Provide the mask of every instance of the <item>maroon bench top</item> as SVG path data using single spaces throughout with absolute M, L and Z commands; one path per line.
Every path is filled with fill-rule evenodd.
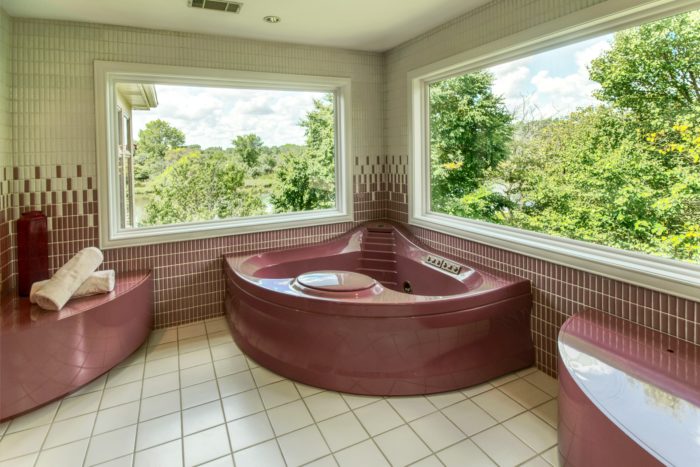
M 43 326 L 53 322 L 65 319 L 101 306 L 127 293 L 149 279 L 150 271 L 142 270 L 116 274 L 114 291 L 104 294 L 99 294 L 70 300 L 62 310 L 56 312 L 44 310 L 37 305 L 30 303 L 28 297 L 19 297 L 13 294 L 5 296 L 0 303 L 0 334 L 19 332 L 25 329 L 37 326 Z
M 662 463 L 673 465 L 699 465 L 700 459 L 700 347 L 616 317 L 593 310 L 586 310 L 567 320 L 561 328 L 558 346 L 563 367 L 582 391 L 601 412 L 623 432 Z

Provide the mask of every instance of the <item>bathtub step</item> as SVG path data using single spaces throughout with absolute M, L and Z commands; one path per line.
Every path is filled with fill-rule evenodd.
M 385 243 L 363 242 L 362 245 L 363 250 L 371 251 L 390 252 L 394 252 L 395 245 L 392 242 L 391 244 Z
M 393 261 L 395 258 L 394 252 L 377 251 L 362 249 L 361 259 L 374 259 L 389 260 Z
M 361 257 L 360 260 L 361 267 L 365 268 L 383 270 L 391 271 L 395 271 L 397 262 L 393 259 L 385 259 L 373 258 Z
M 396 282 L 397 277 L 397 273 L 394 271 L 388 271 L 379 269 L 365 268 L 358 268 L 357 272 L 367 275 L 381 282 Z
M 393 235 L 388 237 L 377 237 L 368 235 L 363 239 L 363 243 L 375 243 L 394 244 L 395 242 Z

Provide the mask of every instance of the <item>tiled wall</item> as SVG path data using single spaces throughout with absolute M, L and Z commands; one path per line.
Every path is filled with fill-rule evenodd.
M 538 365 L 550 374 L 556 374 L 556 339 L 560 326 L 567 317 L 583 307 L 593 307 L 695 343 L 700 343 L 700 304 L 605 278 L 548 262 L 428 230 L 411 227 L 415 234 L 427 244 L 441 251 L 531 280 L 534 303 L 532 321 Z M 388 202 L 386 208 L 386 217 L 403 222 L 407 221 L 408 184 L 407 73 L 411 70 L 535 26 L 542 25 L 552 20 L 601 3 L 620 4 L 612 0 L 577 0 L 565 1 L 543 0 L 496 0 L 391 50 L 386 54 L 385 119 L 385 141 L 387 157 Z
M 13 18 L 13 49 L 14 94 L 12 113 L 14 136 L 14 166 L 10 176 L 17 189 L 10 218 L 14 220 L 25 210 L 40 209 L 48 214 L 50 227 L 50 268 L 56 269 L 81 248 L 98 244 L 97 218 L 93 60 L 105 60 L 286 73 L 350 77 L 352 81 L 352 144 L 354 161 L 354 200 L 355 218 L 357 222 L 383 216 L 383 212 L 376 188 L 383 165 L 382 104 L 383 63 L 381 54 L 200 35 L 100 25 Z M 213 316 L 222 313 L 223 281 L 220 257 L 222 253 L 267 247 L 302 244 L 327 238 L 347 230 L 352 224 L 283 231 L 106 251 L 105 266 L 123 270 L 138 268 L 153 268 L 156 279 L 156 327 L 186 322 Z
M 12 19 L 0 8 L 0 296 L 11 289 L 15 264 L 13 256 L 10 215 L 11 197 L 10 193 L 11 185 L 10 181 L 13 162 L 12 157 L 11 97 L 12 77 L 11 73 L 12 39 L 11 35 Z

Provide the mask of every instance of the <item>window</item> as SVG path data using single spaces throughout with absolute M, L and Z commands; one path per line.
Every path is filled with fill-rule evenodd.
M 349 79 L 252 73 L 103 62 L 96 62 L 97 116 L 100 180 L 109 189 L 100 192 L 100 225 L 102 247 L 142 244 L 352 220 L 348 178 Z
M 412 74 L 412 177 L 415 187 L 410 214 L 412 223 L 451 230 L 478 240 L 500 238 L 500 246 L 574 266 L 573 255 L 586 269 L 649 285 L 629 270 L 657 277 L 662 275 L 692 286 L 678 285 L 677 289 L 696 297 L 700 276 L 700 56 L 700 11 L 690 11 L 576 41 L 562 34 L 560 40 L 568 45 L 537 51 L 537 41 L 529 45 L 527 52 L 511 50 L 500 56 L 476 57 L 466 64 Z M 610 266 L 628 268 L 627 272 L 610 274 Z

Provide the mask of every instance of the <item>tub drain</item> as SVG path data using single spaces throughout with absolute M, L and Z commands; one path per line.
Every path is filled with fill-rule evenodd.
M 408 281 L 404 281 L 403 285 L 403 289 L 405 293 L 412 293 L 412 287 L 410 282 Z

